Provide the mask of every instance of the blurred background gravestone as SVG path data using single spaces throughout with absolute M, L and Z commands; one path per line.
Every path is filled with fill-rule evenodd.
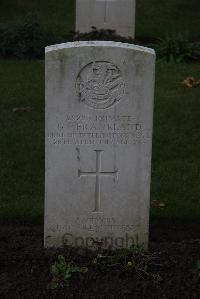
M 82 33 L 91 31 L 92 25 L 98 29 L 110 29 L 115 30 L 117 34 L 127 37 L 129 36 L 134 38 L 135 32 L 135 0 L 76 0 L 76 31 L 80 31 Z

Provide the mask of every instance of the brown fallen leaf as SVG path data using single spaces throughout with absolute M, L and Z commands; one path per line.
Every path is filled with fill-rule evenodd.
M 188 77 L 182 81 L 182 84 L 189 88 L 196 87 L 200 86 L 200 79 L 196 80 L 195 79 L 194 77 Z
M 33 109 L 32 108 L 28 106 L 26 107 L 16 107 L 11 110 L 14 112 L 29 112 Z
M 164 208 L 166 206 L 164 202 L 160 202 L 156 200 L 153 200 L 152 202 L 152 206 L 158 208 Z
M 162 208 L 166 206 L 165 205 L 164 203 L 160 203 L 159 202 L 158 207 Z

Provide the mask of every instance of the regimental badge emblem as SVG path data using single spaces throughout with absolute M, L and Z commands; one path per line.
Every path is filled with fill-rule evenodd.
M 105 109 L 111 107 L 122 99 L 125 93 L 125 84 L 123 79 L 121 75 L 121 70 L 113 64 L 109 62 L 103 61 L 96 61 L 88 64 L 82 68 L 77 77 L 76 84 L 76 88 L 79 95 L 79 100 L 83 102 L 90 107 L 96 109 Z

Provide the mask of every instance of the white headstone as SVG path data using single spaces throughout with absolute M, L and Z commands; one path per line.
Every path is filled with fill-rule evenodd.
M 76 31 L 80 31 L 82 33 L 91 31 L 93 29 L 90 27 L 94 26 L 98 29 L 111 29 L 116 31 L 116 33 L 122 36 L 134 38 L 135 32 L 135 0 L 76 0 Z
M 74 42 L 46 47 L 46 164 L 45 201 L 45 247 L 67 245 L 93 247 L 98 246 L 115 248 L 128 247 L 134 242 L 147 246 L 148 240 L 149 205 L 150 189 L 152 129 L 155 55 L 152 49 L 126 44 L 111 42 L 96 42 Z

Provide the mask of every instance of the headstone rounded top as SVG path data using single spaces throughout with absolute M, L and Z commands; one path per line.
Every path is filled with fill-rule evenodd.
M 45 53 L 47 53 L 53 51 L 71 48 L 82 47 L 109 47 L 118 48 L 135 50 L 146 53 L 150 54 L 155 55 L 155 51 L 153 49 L 133 44 L 119 42 L 107 41 L 77 41 L 75 42 L 70 42 L 52 45 L 46 47 L 45 49 Z

